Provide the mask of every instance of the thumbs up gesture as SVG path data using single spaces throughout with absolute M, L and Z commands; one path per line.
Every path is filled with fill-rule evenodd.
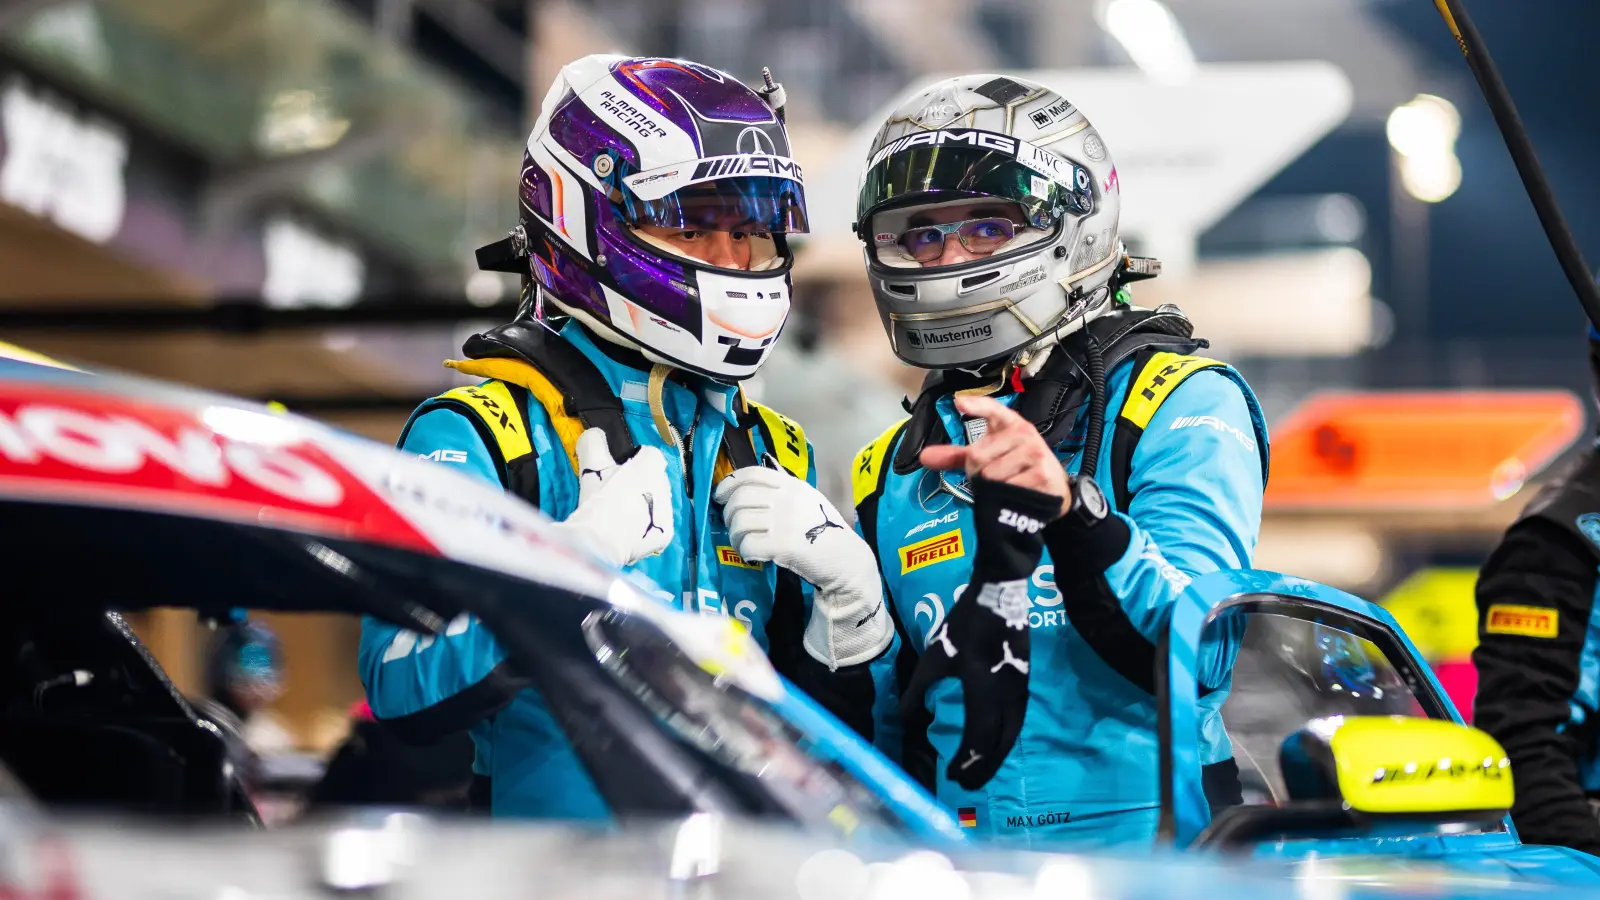
M 560 526 L 585 548 L 621 567 L 659 553 L 672 543 L 674 532 L 673 488 L 667 476 L 666 459 L 657 447 L 642 446 L 634 456 L 619 464 L 613 457 L 603 430 L 591 427 L 580 435 L 576 445 L 579 480 L 579 504 Z

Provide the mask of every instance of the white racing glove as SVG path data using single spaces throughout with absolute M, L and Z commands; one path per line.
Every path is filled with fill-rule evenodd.
M 626 566 L 663 551 L 674 537 L 672 487 L 667 477 L 666 459 L 658 448 L 645 446 L 627 461 L 618 465 L 612 456 L 603 430 L 591 427 L 578 436 L 576 455 L 580 471 L 579 502 L 572 514 L 556 526 L 588 549 L 617 566 Z
M 713 499 L 722 504 L 734 549 L 748 562 L 772 562 L 797 574 L 816 588 L 812 612 L 803 637 L 804 648 L 814 658 L 833 669 L 869 661 L 881 653 L 893 639 L 893 627 L 884 604 L 882 584 L 874 554 L 863 539 L 843 523 L 843 518 L 820 491 L 785 471 L 748 466 L 737 470 L 717 485 Z

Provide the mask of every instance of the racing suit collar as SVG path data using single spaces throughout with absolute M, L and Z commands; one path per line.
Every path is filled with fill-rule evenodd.
M 560 334 L 595 364 L 616 396 L 626 399 L 644 399 L 651 365 L 642 355 L 623 347 L 596 339 L 576 320 L 569 319 L 560 330 Z M 737 387 L 675 370 L 667 383 L 668 397 L 687 391 L 695 394 L 702 403 L 720 415 L 731 425 L 738 425 Z M 673 419 L 684 418 L 677 426 L 684 429 L 695 420 L 692 411 L 686 415 L 674 414 L 679 403 L 668 400 L 669 414 Z
M 968 445 L 968 432 L 962 415 L 955 409 L 954 400 L 957 393 L 985 393 L 979 390 L 944 393 L 935 400 L 935 409 L 950 438 L 950 443 L 960 446 Z M 997 401 L 1009 407 L 1013 405 L 1018 395 L 999 388 L 987 394 Z

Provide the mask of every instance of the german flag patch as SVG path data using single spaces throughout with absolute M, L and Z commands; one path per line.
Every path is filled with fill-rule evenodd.
M 1485 624 L 1485 633 L 1519 636 L 1552 640 L 1557 637 L 1559 628 L 1559 613 L 1556 609 L 1518 605 L 1495 604 L 1490 606 Z
M 961 828 L 973 828 L 977 827 L 977 812 L 975 807 L 964 807 L 958 809 L 958 821 Z

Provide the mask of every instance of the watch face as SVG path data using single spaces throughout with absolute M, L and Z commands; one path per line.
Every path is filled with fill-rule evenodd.
M 1075 486 L 1083 509 L 1094 519 L 1104 519 L 1109 512 L 1107 501 L 1098 486 L 1091 478 L 1081 478 L 1076 481 Z

